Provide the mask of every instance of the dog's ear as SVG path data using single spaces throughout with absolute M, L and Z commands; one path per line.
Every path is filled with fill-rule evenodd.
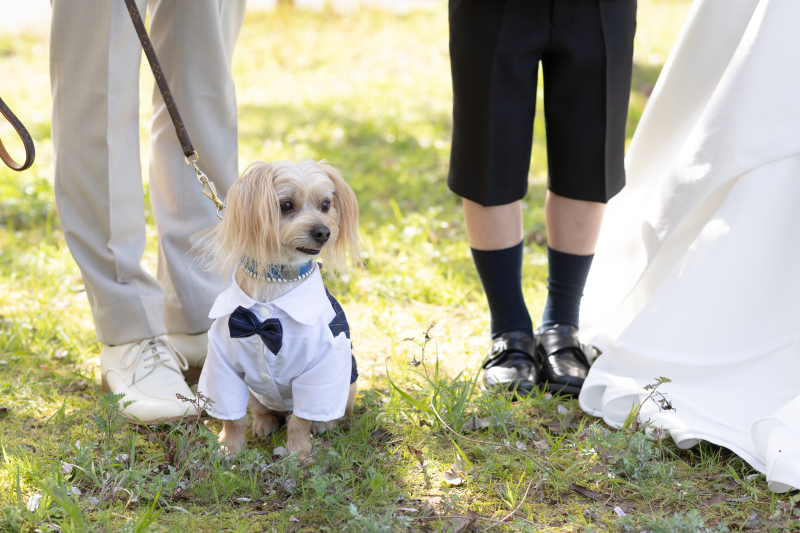
M 332 166 L 320 163 L 320 168 L 327 175 L 334 185 L 334 205 L 338 214 L 338 238 L 332 247 L 326 247 L 323 252 L 327 263 L 337 272 L 347 272 L 347 254 L 356 267 L 363 267 L 363 262 L 359 232 L 359 213 L 357 200 L 354 193 L 338 171 Z
M 222 220 L 209 236 L 212 257 L 210 259 L 212 269 L 226 275 L 231 273 L 245 255 L 259 264 L 267 264 L 279 261 L 281 254 L 279 231 L 280 216 L 277 196 L 274 187 L 274 169 L 272 165 L 259 161 L 251 164 L 245 171 L 241 178 L 230 188 L 226 200 L 226 207 Z

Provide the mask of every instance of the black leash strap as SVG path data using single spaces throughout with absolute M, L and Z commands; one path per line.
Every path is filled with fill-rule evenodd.
M 181 144 L 184 155 L 187 159 L 196 155 L 192 143 L 185 128 L 176 104 L 172 96 L 167 82 L 144 25 L 144 21 L 138 9 L 134 0 L 124 0 L 126 4 L 136 32 L 138 36 L 147 59 L 150 65 L 157 84 L 175 128 L 176 133 Z
M 136 32 L 151 68 L 156 82 L 172 121 L 185 158 L 186 163 L 192 165 L 197 175 L 198 180 L 203 186 L 203 194 L 213 201 L 217 210 L 217 215 L 221 220 L 225 205 L 218 196 L 215 186 L 199 168 L 197 163 L 200 157 L 193 146 L 186 130 L 175 101 L 172 96 L 164 74 L 144 25 L 144 21 L 134 0 L 124 0 Z
M 18 134 L 24 145 L 26 153 L 26 160 L 21 164 L 16 163 L 6 150 L 0 139 L 0 159 L 10 168 L 17 171 L 22 171 L 27 169 L 33 164 L 35 157 L 35 151 L 33 141 L 29 133 L 24 126 L 4 102 L 0 98 L 0 112 L 11 124 Z

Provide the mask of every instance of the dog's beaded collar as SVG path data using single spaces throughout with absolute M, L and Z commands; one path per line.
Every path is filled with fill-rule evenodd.
M 258 265 L 256 261 L 245 256 L 240 262 L 243 269 L 247 274 L 253 278 L 269 282 L 292 282 L 299 281 L 308 277 L 316 269 L 316 264 L 313 260 L 301 266 L 297 276 L 292 279 L 285 279 L 282 275 L 283 271 L 291 267 L 284 265 L 268 265 L 260 274 L 258 270 Z

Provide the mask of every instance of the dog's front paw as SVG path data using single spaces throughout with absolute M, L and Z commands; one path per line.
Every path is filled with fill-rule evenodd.
M 254 413 L 252 424 L 252 429 L 254 434 L 259 437 L 264 437 L 270 435 L 278 430 L 280 423 L 276 417 L 268 414 L 263 414 L 255 415 Z
M 297 461 L 304 467 L 309 465 L 314 462 L 311 456 L 312 445 L 310 439 L 290 439 L 287 443 L 287 449 L 290 454 L 296 453 Z
M 326 431 L 334 429 L 336 427 L 338 420 L 324 422 L 320 421 L 314 421 L 311 423 L 310 430 L 313 435 L 320 435 L 325 433 Z

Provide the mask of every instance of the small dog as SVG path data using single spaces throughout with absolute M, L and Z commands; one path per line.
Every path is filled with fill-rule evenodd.
M 218 297 L 209 316 L 215 320 L 209 332 L 208 356 L 200 377 L 198 391 L 213 402 L 205 410 L 225 423 L 219 439 L 228 454 L 244 449 L 248 423 L 247 406 L 253 414 L 253 433 L 258 436 L 270 435 L 289 417 L 287 451 L 298 454 L 300 462 L 310 462 L 311 436 L 328 430 L 344 417 L 352 415 L 357 373 L 344 312 L 322 283 L 318 264 L 312 259 L 321 254 L 333 277 L 347 270 L 347 255 L 358 266 L 363 266 L 358 230 L 358 205 L 354 194 L 336 169 L 322 162 L 307 160 L 299 162 L 254 162 L 229 190 L 224 218 L 205 240 L 212 269 L 233 276 L 232 286 Z

